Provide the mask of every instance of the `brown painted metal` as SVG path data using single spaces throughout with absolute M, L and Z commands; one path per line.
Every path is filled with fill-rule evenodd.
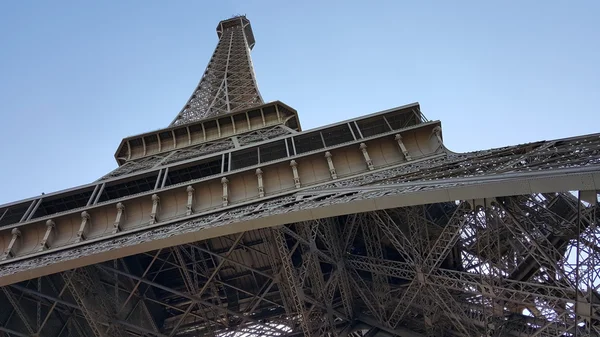
M 279 101 L 264 104 L 257 88 L 249 54 L 255 42 L 249 21 L 243 16 L 221 21 L 217 28 L 219 43 L 195 92 L 170 127 L 124 139 L 115 155 L 120 167 L 93 183 L 0 206 L 0 334 L 23 336 L 218 336 L 222 337 L 279 336 L 600 336 L 600 317 L 600 134 L 596 134 L 467 153 L 453 153 L 444 146 L 440 121 L 427 121 L 416 103 L 302 132 L 296 111 Z
M 23 257 L 33 254 L 49 253 L 53 250 L 64 249 L 87 240 L 98 239 L 107 239 L 116 234 L 113 230 L 120 205 L 124 206 L 123 214 L 119 218 L 119 233 L 136 230 L 165 221 L 172 221 L 183 217 L 190 218 L 187 214 L 188 185 L 194 189 L 191 208 L 194 214 L 204 214 L 223 208 L 223 189 L 221 180 L 225 176 L 228 180 L 228 207 L 255 202 L 263 198 L 279 197 L 332 180 L 325 155 L 328 151 L 337 174 L 336 178 L 341 179 L 370 171 L 369 167 L 365 161 L 360 144 L 368 144 L 368 151 L 373 167 L 377 169 L 400 165 L 407 162 L 397 144 L 395 137 L 398 132 L 394 131 L 379 136 L 352 142 L 301 155 L 293 156 L 270 162 L 251 166 L 243 169 L 163 188 L 97 205 L 93 205 L 61 214 L 54 214 L 5 227 L 0 233 L 0 252 L 12 251 L 10 258 Z M 413 160 L 421 160 L 445 154 L 437 138 L 431 136 L 433 131 L 439 124 L 434 122 L 408 129 L 402 132 L 405 145 Z M 290 161 L 295 159 L 302 188 L 296 190 Z M 260 167 L 263 172 L 264 186 L 264 197 L 259 197 L 258 182 L 255 170 Z M 18 249 L 9 246 L 13 236 L 11 231 L 17 228 L 20 232 Z M 156 215 L 153 217 L 153 195 L 158 195 L 160 199 Z M 47 227 L 47 221 L 53 221 L 53 227 Z M 49 231 L 51 238 L 43 241 Z M 83 235 L 83 240 L 79 234 L 80 230 Z

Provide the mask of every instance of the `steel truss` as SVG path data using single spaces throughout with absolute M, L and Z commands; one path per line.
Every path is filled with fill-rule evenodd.
M 263 103 L 256 81 L 249 51 L 254 47 L 254 40 L 250 26 L 250 22 L 243 16 L 220 22 L 218 29 L 219 41 L 206 69 L 196 89 L 182 110 L 170 125 L 179 125 L 253 106 Z
M 317 187 L 197 216 L 191 220 L 167 222 L 151 229 L 7 263 L 0 270 L 0 277 L 50 266 L 56 262 L 67 263 L 116 249 L 128 249 L 137 245 L 272 216 L 290 215 L 289 223 L 272 227 L 257 225 L 253 229 L 124 257 L 2 287 L 0 294 L 0 336 L 102 337 L 117 336 L 207 336 L 230 337 L 279 336 L 391 336 L 559 336 L 563 337 L 600 336 L 600 198 L 593 182 L 600 166 L 600 135 L 595 135 L 460 154 L 442 151 L 428 158 L 411 157 L 399 133 L 395 139 L 407 162 L 392 167 L 374 168 L 365 147 L 361 146 L 369 172 L 344 179 L 333 178 Z M 249 55 L 255 41 L 246 17 L 237 17 L 218 24 L 219 43 L 197 89 L 171 125 L 178 125 L 262 104 Z M 264 124 L 264 128 L 130 161 L 100 180 L 104 180 L 156 168 L 159 177 L 169 171 L 161 166 L 279 137 L 294 130 Z M 450 193 L 450 188 L 484 189 L 491 184 L 511 185 L 479 197 L 425 199 L 426 193 Z M 368 201 L 377 207 L 300 220 L 293 217 L 304 210 L 332 209 L 342 204 L 365 205 Z M 544 193 L 523 192 L 528 179 L 553 183 L 566 176 L 579 181 L 578 191 L 566 192 L 560 185 L 540 188 Z M 411 202 L 389 205 L 390 196 L 411 196 Z M 351 133 L 362 131 L 355 122 L 346 126 Z M 12 237 L 14 244 L 21 233 L 17 230 Z M 430 135 L 442 141 L 439 131 Z
M 326 336 L 391 334 L 401 336 L 600 336 L 600 271 L 597 267 L 600 256 L 600 244 L 598 194 L 587 192 L 523 195 L 422 205 L 346 215 L 250 231 L 133 256 L 41 278 L 2 288 L 2 303 L 10 303 L 0 316 L 1 331 L 8 336 L 281 336 L 287 335 Z

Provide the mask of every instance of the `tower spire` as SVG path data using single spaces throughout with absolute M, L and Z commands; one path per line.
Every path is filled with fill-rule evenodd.
M 249 20 L 244 16 L 238 16 L 219 22 L 217 29 L 219 41 L 204 73 L 197 87 L 186 104 L 170 125 L 179 125 L 253 106 L 263 104 L 263 100 L 259 92 L 251 59 L 250 52 L 255 43 L 253 34 Z

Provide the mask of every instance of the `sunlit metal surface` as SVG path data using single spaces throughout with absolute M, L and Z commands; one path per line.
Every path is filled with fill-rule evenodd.
M 444 146 L 439 122 L 425 119 L 417 103 L 308 131 L 301 131 L 295 112 L 281 104 L 261 104 L 248 52 L 255 42 L 246 17 L 238 17 L 219 23 L 219 43 L 199 87 L 170 128 L 125 139 L 116 154 L 120 167 L 92 184 L 0 206 L 0 336 L 208 336 L 231 337 L 286 336 L 600 336 L 600 134 L 596 134 L 466 153 L 453 153 Z

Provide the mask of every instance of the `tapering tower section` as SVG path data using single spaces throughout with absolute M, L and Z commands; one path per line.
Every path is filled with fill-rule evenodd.
M 263 103 L 257 84 L 251 59 L 250 52 L 254 46 L 255 40 L 249 20 L 244 16 L 237 16 L 230 19 L 221 21 L 217 27 L 217 33 L 219 37 L 219 42 L 197 87 L 184 107 L 172 122 L 171 126 L 184 124 L 258 105 Z

